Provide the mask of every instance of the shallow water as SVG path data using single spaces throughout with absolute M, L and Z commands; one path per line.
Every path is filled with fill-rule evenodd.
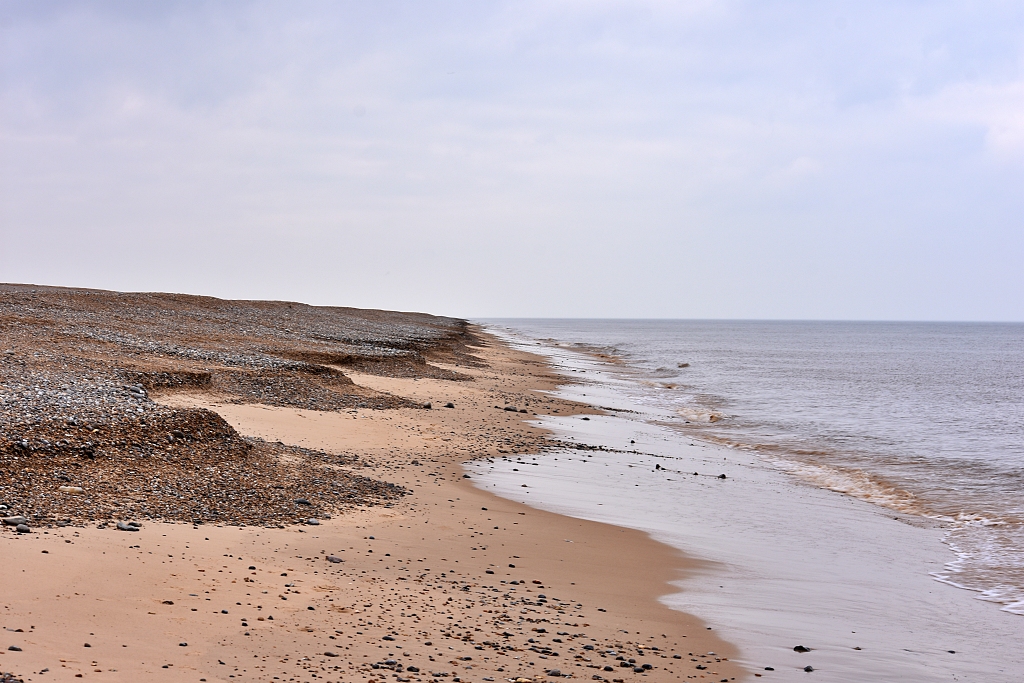
M 978 595 L 1013 606 L 1012 563 L 995 571 L 1006 585 L 986 594 L 952 589 L 931 578 L 991 580 L 994 572 L 980 570 L 978 545 L 998 536 L 1005 547 L 985 548 L 989 569 L 1014 547 L 1012 485 L 983 486 L 985 472 L 1013 479 L 1020 442 L 1011 443 L 1014 424 L 1006 413 L 1020 409 L 1011 364 L 1021 327 L 976 333 L 968 344 L 947 330 L 926 329 L 923 342 L 897 342 L 906 329 L 859 330 L 827 324 L 721 323 L 729 330 L 708 330 L 718 323 L 628 323 L 515 321 L 516 339 L 550 356 L 565 373 L 584 382 L 565 387 L 562 392 L 597 405 L 632 410 L 590 420 L 546 417 L 543 422 L 562 438 L 618 448 L 622 452 L 552 453 L 519 468 L 512 461 L 478 465 L 482 485 L 505 496 L 564 513 L 641 528 L 694 556 L 712 560 L 715 569 L 685 579 L 686 592 L 665 598 L 670 604 L 702 616 L 742 647 L 745 664 L 779 680 L 804 680 L 803 665 L 813 664 L 817 680 L 1017 680 L 1024 676 L 1024 657 L 1016 652 L 1024 632 L 1024 620 L 974 598 Z M 973 367 L 974 383 L 959 382 L 955 401 L 944 395 L 939 406 L 924 406 L 923 395 L 944 383 L 932 375 L 943 363 L 919 359 L 923 344 Z M 986 395 L 995 435 L 977 435 L 971 421 L 983 413 Z M 1001 526 L 984 527 L 975 518 L 999 509 Z M 985 361 L 965 361 L 964 345 L 983 349 Z M 614 365 L 596 360 L 592 352 L 611 353 L 625 362 Z M 992 365 L 1004 367 L 1002 386 L 991 380 Z M 985 458 L 982 452 L 998 443 L 998 457 Z M 798 643 L 814 649 L 802 656 L 791 649 Z M 961 407 L 956 415 L 941 417 L 954 402 Z M 884 368 L 871 380 L 869 366 Z
M 954 522 L 945 539 L 956 555 L 935 577 L 972 590 L 1012 612 L 1024 614 L 1024 324 L 1005 324 L 676 321 L 514 321 L 516 332 L 529 337 L 552 339 L 610 353 L 624 361 L 618 373 L 625 381 L 619 389 L 636 402 L 672 413 L 667 420 L 675 428 L 706 440 L 753 452 L 814 483 L 902 512 Z

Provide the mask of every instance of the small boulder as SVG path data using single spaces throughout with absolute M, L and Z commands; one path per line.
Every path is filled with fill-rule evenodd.
M 10 526 L 17 526 L 21 524 L 28 524 L 28 519 L 23 516 L 17 515 L 19 516 L 14 516 L 3 518 L 3 524 Z

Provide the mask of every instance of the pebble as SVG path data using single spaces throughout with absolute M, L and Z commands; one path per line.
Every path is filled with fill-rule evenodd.
M 326 411 L 419 407 L 421 403 L 356 386 L 335 364 L 382 376 L 466 379 L 465 375 L 424 362 L 424 354 L 437 346 L 456 358 L 467 355 L 467 322 L 449 318 L 381 312 L 369 321 L 358 311 L 278 302 L 252 304 L 178 295 L 173 297 L 0 284 L 0 318 L 4 319 L 7 352 L 0 354 L 0 475 L 7 509 L 33 510 L 33 526 L 101 524 L 134 515 L 146 520 L 276 526 L 297 521 L 292 501 L 299 496 L 311 501 L 317 518 L 362 506 L 388 504 L 406 493 L 403 488 L 341 470 L 324 477 L 324 465 L 366 466 L 352 456 L 291 448 L 241 436 L 216 414 L 203 409 L 172 408 L 151 400 L 154 394 L 185 390 L 213 390 L 230 402 Z M 287 468 L 280 463 L 283 454 L 297 457 Z
M 341 563 L 345 560 L 337 556 L 333 555 L 328 555 L 326 558 L 327 561 L 331 563 Z

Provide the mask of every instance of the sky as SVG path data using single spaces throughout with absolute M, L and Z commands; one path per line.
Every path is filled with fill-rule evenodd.
M 0 281 L 411 310 L 466 317 L 763 318 L 1024 321 L 1024 2 L 864 1 L 851 2 L 523 0 L 519 2 L 57 2 L 9 0 L 0 4 Z

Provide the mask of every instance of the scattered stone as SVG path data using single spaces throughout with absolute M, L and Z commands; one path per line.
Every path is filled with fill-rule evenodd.
M 445 404 L 445 408 L 455 408 L 455 406 L 453 402 L 449 402 Z
M 806 647 L 802 645 L 797 645 L 792 649 L 796 652 L 803 653 L 811 651 L 811 649 Z
M 306 505 L 308 506 L 313 504 L 307 499 L 305 498 L 299 498 L 294 500 L 295 503 L 301 505 Z
M 22 534 L 26 533 L 30 533 L 31 531 L 30 527 L 26 524 L 17 524 L 16 529 L 17 533 Z
M 17 646 L 12 645 L 8 647 L 8 651 L 11 651 L 18 652 L 22 651 L 22 648 Z
M 11 354 L 0 354 L 0 473 L 6 510 L 32 510 L 33 529 L 62 521 L 91 527 L 135 513 L 148 520 L 264 526 L 296 523 L 292 501 L 299 495 L 315 502 L 313 515 L 323 520 L 326 513 L 391 502 L 405 493 L 404 489 L 338 469 L 325 474 L 324 465 L 363 466 L 354 456 L 291 447 L 242 436 L 211 410 L 173 407 L 153 402 L 149 394 L 212 390 L 230 403 L 257 404 L 322 411 L 419 407 L 422 403 L 357 386 L 338 366 L 382 376 L 468 380 L 468 376 L 427 363 L 436 354 L 463 367 L 480 365 L 467 346 L 476 338 L 463 320 L 377 311 L 371 323 L 358 311 L 278 302 L 253 304 L 179 295 L 132 294 L 0 284 L 0 315 Z M 282 335 L 285 320 L 292 332 Z
M 345 561 L 341 558 L 337 556 L 333 555 L 328 555 L 326 558 L 327 561 L 331 563 L 341 563 Z
M 806 665 L 803 670 L 806 672 L 813 672 L 814 670 L 813 666 L 809 665 Z
M 423 405 L 424 410 L 425 409 L 432 409 L 432 404 L 429 402 L 428 402 Z
M 304 521 L 306 525 L 311 525 L 315 526 L 320 524 L 319 520 L 315 518 L 308 518 Z
M 15 516 L 7 517 L 3 519 L 3 524 L 10 526 L 17 526 L 23 524 L 27 524 L 29 520 L 23 516 Z
M 325 651 L 323 656 L 332 657 L 337 657 L 338 655 L 337 653 L 330 651 Z
M 118 521 L 116 524 L 116 529 L 123 531 L 131 531 L 136 532 L 140 530 L 139 526 L 135 523 L 126 523 L 122 521 Z

